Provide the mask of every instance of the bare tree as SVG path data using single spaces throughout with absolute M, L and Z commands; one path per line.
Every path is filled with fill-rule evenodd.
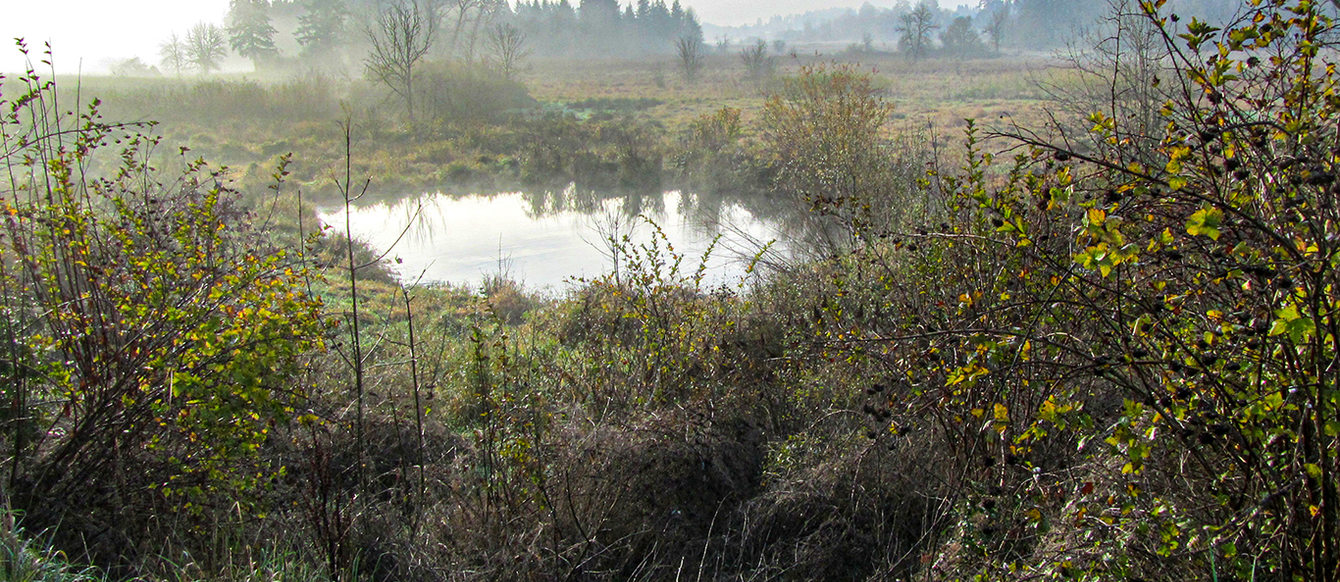
M 925 53 L 931 42 L 931 33 L 940 27 L 935 25 L 936 9 L 928 2 L 923 0 L 912 10 L 900 16 L 901 24 L 897 30 L 902 34 L 900 41 L 900 47 L 914 59 L 920 59 Z
M 179 77 L 182 71 L 189 63 L 186 45 L 174 31 L 171 35 L 168 40 L 162 43 L 159 48 L 159 52 L 162 66 L 164 70 L 171 70 L 175 75 Z
M 203 73 L 207 74 L 221 67 L 220 62 L 227 53 L 226 38 L 223 29 L 213 24 L 203 22 L 195 24 L 188 32 L 185 41 L 185 52 L 187 60 L 191 65 Z
M 509 5 L 503 0 L 484 0 L 477 12 L 466 48 L 466 56 L 467 62 L 473 62 L 477 55 L 477 45 L 481 30 L 486 30 L 485 25 L 493 22 L 504 11 L 510 12 Z
M 694 36 L 682 36 L 676 42 L 677 54 L 682 74 L 687 82 L 692 83 L 697 80 L 704 65 L 705 53 L 702 40 Z
M 371 46 L 370 53 L 365 62 L 368 75 L 388 87 L 405 101 L 408 116 L 412 124 L 414 117 L 414 78 L 415 70 L 429 52 L 435 39 L 440 19 L 435 6 L 431 1 L 422 3 L 418 0 L 400 0 L 389 5 L 378 14 L 376 21 L 366 32 Z
M 463 55 L 468 60 L 473 60 L 475 43 L 481 26 L 484 22 L 491 19 L 496 9 L 494 0 L 447 0 L 451 8 L 450 24 L 452 29 L 450 50 Z
M 1002 4 L 991 12 L 985 28 L 986 33 L 990 36 L 992 43 L 994 52 L 999 53 L 1002 41 L 1008 25 L 1010 15 L 1009 4 Z
M 1052 108 L 1050 125 L 1071 149 L 1102 152 L 1113 159 L 1122 158 L 1141 163 L 1154 163 L 1167 120 L 1160 112 L 1165 102 L 1189 89 L 1171 82 L 1163 83 L 1164 78 L 1176 79 L 1171 73 L 1170 54 L 1161 29 L 1148 18 L 1138 0 L 1108 0 L 1108 13 L 1070 45 L 1066 58 L 1085 81 L 1077 84 L 1068 79 L 1044 84 L 1043 88 L 1059 106 Z M 1111 124 L 1111 140 L 1093 138 L 1091 115 L 1101 113 Z
M 487 43 L 492 55 L 492 60 L 496 69 L 506 78 L 510 80 L 515 72 L 521 69 L 522 63 L 531 53 L 526 41 L 526 35 L 513 25 L 509 24 L 501 24 L 494 27 L 488 36 Z
M 759 82 L 764 81 L 772 77 L 775 72 L 776 66 L 775 58 L 767 54 L 767 41 L 759 40 L 753 46 L 741 50 L 739 54 L 747 75 L 752 81 Z

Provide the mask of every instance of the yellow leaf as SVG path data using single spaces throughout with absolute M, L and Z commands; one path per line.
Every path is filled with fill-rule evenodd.
M 1087 210 L 1087 218 L 1090 225 L 1102 225 L 1106 219 L 1106 212 L 1095 208 Z

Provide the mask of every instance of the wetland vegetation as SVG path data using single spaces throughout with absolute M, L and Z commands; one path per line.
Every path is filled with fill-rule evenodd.
M 1015 0 L 951 12 L 929 3 L 794 17 L 740 28 L 734 45 L 677 3 L 348 2 L 235 1 L 224 29 L 203 25 L 167 42 L 157 71 L 123 62 L 118 75 L 65 78 L 35 66 L 0 83 L 0 335 L 0 580 L 1337 580 L 1340 576 L 1340 328 L 1336 13 L 1340 4 L 1304 0 L 1097 2 L 1067 14 L 1093 24 L 1056 54 L 1027 43 L 1055 1 Z M 422 51 L 370 57 L 396 28 L 439 39 Z M 587 225 L 581 215 L 610 215 L 584 236 L 545 231 L 544 220 Z M 219 34 L 253 72 L 229 72 L 210 46 Z M 578 257 L 544 254 L 564 246 L 584 249 Z

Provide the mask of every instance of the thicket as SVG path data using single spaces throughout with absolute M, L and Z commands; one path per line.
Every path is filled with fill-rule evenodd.
M 844 293 L 843 310 L 873 308 L 899 316 L 836 327 L 831 345 L 883 369 L 872 416 L 880 441 L 935 440 L 945 458 L 937 473 L 947 546 L 926 557 L 926 567 L 939 572 L 972 572 L 989 577 L 1021 576 L 1176 579 L 1213 577 L 1333 580 L 1338 574 L 1334 505 L 1337 470 L 1334 306 L 1334 79 L 1327 43 L 1333 23 L 1318 3 L 1253 2 L 1224 30 L 1193 19 L 1182 27 L 1154 1 L 1140 4 L 1168 56 L 1150 82 L 1167 84 L 1159 136 L 1129 133 L 1142 120 L 1110 115 L 1119 99 L 1089 116 L 1093 135 L 1111 147 L 1079 150 L 1026 133 L 1008 136 L 1034 147 L 1016 157 L 1003 180 L 987 177 L 992 158 L 973 149 L 959 172 L 936 172 L 930 185 L 942 195 L 942 223 L 929 222 L 914 233 L 887 233 L 895 242 L 864 247 L 860 261 L 880 281 L 865 293 Z
M 298 579 L 753 579 L 1224 579 L 1335 580 L 1340 392 L 1336 388 L 1336 113 L 1330 18 L 1309 0 L 1245 4 L 1242 19 L 1221 30 L 1192 19 L 1182 25 L 1151 1 L 1140 8 L 1169 57 L 1158 62 L 1160 132 L 1150 136 L 1120 101 L 1097 103 L 1087 125 L 1102 149 L 1016 131 L 995 136 L 1020 146 L 1009 161 L 984 153 L 983 132 L 970 123 L 963 160 L 956 165 L 881 132 L 890 109 L 865 74 L 843 67 L 805 70 L 765 105 L 758 144 L 743 144 L 739 112 L 728 108 L 700 119 L 682 138 L 684 168 L 723 173 L 731 157 L 761 150 L 775 194 L 820 216 L 818 252 L 788 262 L 762 252 L 751 265 L 769 272 L 752 283 L 706 289 L 699 264 L 656 238 L 643 245 L 611 232 L 615 269 L 548 300 L 498 277 L 478 290 L 414 287 L 357 276 L 373 264 L 347 252 L 345 269 L 309 270 L 309 245 L 278 252 L 257 220 L 236 208 L 200 163 L 163 176 L 142 164 L 136 139 L 105 178 L 84 177 L 97 146 L 121 134 L 91 114 L 58 117 L 45 83 L 29 74 L 26 92 L 6 102 L 7 203 L 1 279 L 10 349 L 4 360 L 8 502 L 68 553 L 147 577 L 229 578 L 255 565 Z M 273 198 L 286 213 L 301 207 L 280 184 Z
M 5 216 L 0 241 L 0 294 L 3 298 L 5 429 L 7 501 L 38 523 L 63 526 L 56 534 L 65 547 L 83 546 L 93 557 L 124 556 L 135 536 L 161 526 L 165 507 L 188 530 L 204 527 L 203 516 L 222 505 L 251 512 L 266 484 L 284 469 L 259 456 L 276 425 L 286 423 L 308 396 L 289 381 L 324 342 L 320 300 L 302 289 L 303 266 L 286 251 L 269 244 L 217 172 L 200 162 L 182 158 L 174 171 L 157 171 L 147 163 L 156 141 L 127 127 L 108 124 L 98 116 L 96 100 L 79 111 L 61 110 L 53 83 L 31 71 L 7 82 L 0 127 L 6 183 L 0 208 Z M 111 533 L 98 539 L 69 538 L 101 529 Z

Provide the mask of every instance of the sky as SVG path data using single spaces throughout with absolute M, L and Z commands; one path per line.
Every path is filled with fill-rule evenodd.
M 18 71 L 24 68 L 24 60 L 13 46 L 12 38 L 21 37 L 27 39 L 34 64 L 42 60 L 43 42 L 52 41 L 57 73 L 104 72 L 109 63 L 137 56 L 147 64 L 157 64 L 159 44 L 173 32 L 182 34 L 193 24 L 202 20 L 222 24 L 229 0 L 8 0 L 0 24 L 0 71 Z M 859 7 L 867 0 L 681 0 L 685 6 L 693 8 L 704 22 L 726 26 L 752 23 L 760 18 L 838 7 Z M 948 8 L 963 4 L 976 4 L 976 0 L 940 0 L 941 7 Z M 876 7 L 892 6 L 894 0 L 869 0 Z

